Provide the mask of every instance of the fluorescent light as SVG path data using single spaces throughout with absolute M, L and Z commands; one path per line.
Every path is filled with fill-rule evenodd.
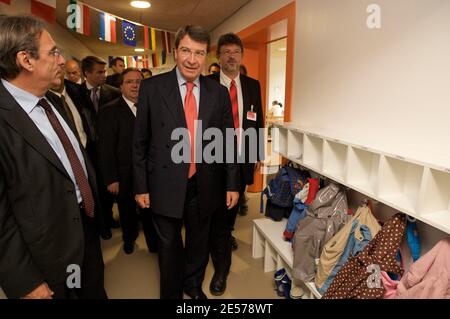
M 130 4 L 132 7 L 146 9 L 144 8 L 148 8 L 152 5 L 147 1 L 131 1 Z
M 287 48 L 285 47 L 281 47 L 283 48 L 279 48 L 276 50 L 283 52 L 287 50 Z
M 145 50 L 146 49 L 139 48 L 135 48 L 135 52 L 144 52 Z

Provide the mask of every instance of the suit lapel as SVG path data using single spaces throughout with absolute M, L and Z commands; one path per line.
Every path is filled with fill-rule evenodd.
M 2 112 L 4 112 L 4 117 L 7 123 L 19 134 L 26 140 L 29 145 L 42 155 L 64 175 L 69 178 L 70 178 L 67 172 L 58 157 L 42 134 L 31 119 L 15 100 L 4 87 L 0 82 L 0 107 L 5 108 Z
M 241 88 L 243 100 L 243 106 L 242 123 L 243 129 L 247 128 L 247 122 L 246 120 L 247 116 L 247 112 L 250 111 L 250 105 L 248 92 L 251 92 L 248 88 L 248 83 L 245 77 L 246 76 L 240 76 Z
M 204 76 L 200 75 L 200 98 L 199 109 L 198 120 L 201 120 L 204 129 L 208 127 L 209 123 L 209 118 L 210 120 L 214 107 L 215 103 L 213 94 L 211 94 L 211 89 L 208 85 L 206 80 Z
M 122 96 L 121 98 L 120 96 L 120 103 L 119 107 L 121 107 L 124 114 L 126 114 L 127 117 L 130 122 L 134 123 L 135 119 L 135 117 L 132 111 L 127 103 Z
M 168 108 L 174 119 L 177 127 L 187 127 L 183 106 L 177 78 L 175 68 L 170 74 L 165 86 L 165 90 L 161 93 L 166 103 L 166 107 Z

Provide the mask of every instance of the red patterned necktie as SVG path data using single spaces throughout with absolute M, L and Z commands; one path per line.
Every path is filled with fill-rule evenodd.
M 62 144 L 66 154 L 68 158 L 83 200 L 84 208 L 87 216 L 92 217 L 94 216 L 94 201 L 91 189 L 87 178 L 84 172 L 81 162 L 77 155 L 73 146 L 63 128 L 56 115 L 53 111 L 49 103 L 44 99 L 39 99 L 38 105 L 42 107 L 45 111 L 48 118 L 53 128 L 60 140 Z
M 196 171 L 195 156 L 195 120 L 197 120 L 197 108 L 196 101 L 195 97 L 193 93 L 194 83 L 190 82 L 186 82 L 187 92 L 185 98 L 185 104 L 184 102 L 185 110 L 185 116 L 188 130 L 190 135 L 191 145 L 190 149 L 191 153 L 191 159 L 189 169 L 188 178 L 190 178 L 194 175 Z
M 238 101 L 237 94 L 237 90 L 234 79 L 231 82 L 230 89 L 229 94 L 230 92 L 230 97 L 232 105 L 232 109 L 234 125 L 235 128 L 239 128 L 240 127 L 239 114 Z

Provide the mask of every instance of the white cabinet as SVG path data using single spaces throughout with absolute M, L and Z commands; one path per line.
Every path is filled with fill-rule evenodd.
M 315 130 L 303 128 L 291 123 L 276 123 L 273 129 L 274 134 L 279 137 L 274 142 L 273 150 L 288 159 L 331 179 L 424 222 L 450 235 L 450 168 L 441 167 L 429 163 L 425 163 L 396 154 L 392 154 L 336 139 L 328 134 Z

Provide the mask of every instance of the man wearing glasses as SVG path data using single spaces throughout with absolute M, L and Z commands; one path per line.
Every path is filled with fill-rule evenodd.
M 133 150 L 134 177 L 136 200 L 140 207 L 151 207 L 153 211 L 153 220 L 158 236 L 158 245 L 160 276 L 160 298 L 169 298 L 182 299 L 183 291 L 193 299 L 207 299 L 201 288 L 208 259 L 208 241 L 211 216 L 218 211 L 224 214 L 238 203 L 239 175 L 238 166 L 234 163 L 205 162 L 200 153 L 196 154 L 194 148 L 207 145 L 209 141 L 202 141 L 201 137 L 206 129 L 215 128 L 221 131 L 225 138 L 225 130 L 233 127 L 230 98 L 227 90 L 218 83 L 201 75 L 205 67 L 206 58 L 210 45 L 210 35 L 199 26 L 186 26 L 177 32 L 175 40 L 175 50 L 176 67 L 173 71 L 146 79 L 141 85 L 136 122 Z M 174 147 L 179 141 L 176 136 L 174 141 L 171 136 L 174 131 L 180 128 L 189 133 L 188 160 L 180 163 L 173 157 L 179 154 Z M 183 244 L 181 229 L 184 223 L 185 229 L 185 244 Z M 201 127 L 201 132 L 195 130 Z
M 107 190 L 117 198 L 124 245 L 123 249 L 126 254 L 133 253 L 136 240 L 138 236 L 138 216 L 137 207 L 134 197 L 132 182 L 132 144 L 139 90 L 143 75 L 137 68 L 127 68 L 119 75 L 118 80 L 122 96 L 105 105 L 99 112 L 98 121 L 98 146 L 99 164 L 104 181 L 107 186 Z M 156 252 L 156 235 L 152 225 L 149 209 L 140 211 L 143 218 L 143 228 L 149 251 Z
M 104 266 L 100 247 L 99 232 L 105 231 L 102 213 L 99 209 L 95 175 L 91 164 L 75 135 L 53 105 L 45 98 L 45 94 L 51 87 L 60 84 L 62 67 L 65 61 L 42 21 L 30 16 L 0 16 L 0 70 L 0 285 L 9 298 L 106 298 L 104 287 Z

